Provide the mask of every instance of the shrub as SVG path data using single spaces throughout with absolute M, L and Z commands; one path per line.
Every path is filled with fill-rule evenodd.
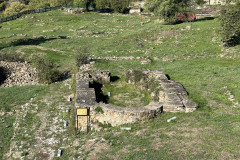
M 10 7 L 5 10 L 4 13 L 5 16 L 10 16 L 18 13 L 19 12 L 20 12 L 27 7 L 26 6 L 26 5 L 19 2 L 13 2 Z
M 111 123 L 109 123 L 103 122 L 105 123 L 98 122 L 98 126 L 104 128 L 108 128 L 112 127 Z
M 88 51 L 85 47 L 84 49 L 81 49 L 77 54 L 76 52 L 75 62 L 76 60 L 76 65 L 78 68 L 84 64 L 87 64 L 89 61 L 88 54 L 87 56 Z
M 129 0 L 110 0 L 110 4 L 111 8 L 115 11 L 113 12 L 123 13 L 129 6 Z
M 221 33 L 222 40 L 224 44 L 224 46 L 232 46 L 236 45 L 240 43 L 240 2 L 237 3 L 233 5 L 232 4 L 227 6 L 223 9 L 221 10 L 219 19 L 221 28 L 220 34 Z
M 61 73 L 54 65 L 50 60 L 42 59 L 44 58 L 35 58 L 33 61 L 34 66 L 37 68 L 38 72 L 38 77 L 40 81 L 41 82 L 49 84 L 57 81 L 61 79 L 62 78 L 62 74 Z
M 141 71 L 137 70 L 135 70 L 131 71 L 133 70 L 131 70 L 127 72 L 126 75 L 126 82 L 129 82 L 129 80 L 134 82 L 135 83 L 140 82 L 141 80 L 145 80 L 148 78 L 145 76 L 148 76 Z
M 4 61 L 15 62 L 24 62 L 24 58 L 23 58 L 16 54 L 12 54 L 4 52 L 2 53 L 0 53 L 0 61 Z
M 123 13 L 129 6 L 130 0 L 96 0 L 96 7 L 99 9 L 109 8 L 109 7 L 115 11 L 113 12 Z
M 56 68 L 51 68 L 41 76 L 44 76 L 42 77 L 43 81 L 49 84 L 55 82 L 59 81 L 61 78 L 61 72 Z
M 166 23 L 171 24 L 172 24 L 176 23 L 177 19 L 177 15 L 180 13 L 183 13 L 191 11 L 194 5 L 203 3 L 203 0 L 199 0 L 195 1 L 191 0 L 147 0 L 145 4 L 146 9 L 152 12 L 154 12 L 156 16 L 158 16 L 163 19 Z
M 7 2 L 5 1 L 1 3 L 0 4 L 0 12 L 5 10 Z M 0 0 L 0 2 L 1 2 L 1 1 Z
M 96 109 L 95 107 L 95 111 L 98 113 L 99 113 L 103 114 L 104 112 L 101 107 L 97 107 Z

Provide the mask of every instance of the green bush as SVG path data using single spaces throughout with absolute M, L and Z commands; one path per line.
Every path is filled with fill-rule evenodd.
M 13 2 L 10 7 L 5 10 L 4 13 L 5 16 L 10 16 L 16 14 L 20 12 L 26 8 L 26 5 L 19 2 Z
M 123 13 L 129 6 L 130 1 L 128 0 L 108 0 L 110 1 L 110 4 L 111 8 L 115 11 L 113 12 Z
M 96 7 L 99 9 L 109 8 L 109 7 L 115 11 L 113 12 L 123 13 L 129 6 L 129 4 L 131 0 L 96 0 Z
M 184 13 L 192 10 L 194 5 L 197 4 L 202 4 L 203 2 L 203 0 L 191 1 L 193 0 L 146 0 L 145 6 L 148 11 L 154 12 L 155 15 L 158 16 L 163 19 L 166 23 L 171 24 L 172 24 L 176 23 L 177 19 L 177 14 L 180 13 Z
M 48 83 L 48 84 L 59 81 L 61 78 L 61 72 L 56 68 L 51 68 L 41 76 L 44 76 L 42 77 L 44 82 Z
M 98 113 L 99 113 L 103 114 L 104 112 L 101 107 L 97 107 L 96 109 L 95 107 L 95 111 Z
M 98 122 L 98 126 L 104 128 L 108 128 L 112 127 L 111 123 L 109 123 L 103 122 L 105 123 Z
M 89 61 L 88 54 L 87 56 L 88 51 L 85 47 L 84 49 L 81 49 L 77 54 L 76 52 L 75 62 L 76 60 L 76 65 L 78 68 L 84 64 L 87 64 Z
M 240 43 L 240 2 L 237 2 L 239 3 L 229 5 L 225 7 L 221 10 L 219 19 L 221 28 L 220 32 L 222 37 L 222 40 L 224 44 L 224 46 L 232 46 L 236 45 Z
M 28 6 L 27 5 L 28 9 L 34 9 L 43 8 L 50 7 L 50 2 L 46 0 L 31 0 Z
M 16 62 L 24 62 L 24 58 L 23 58 L 16 54 L 10 54 L 6 52 L 0 52 L 0 61 Z
M 0 12 L 5 10 L 7 2 L 6 1 L 2 2 L 0 0 Z
M 145 74 L 141 71 L 137 70 L 133 70 L 132 72 L 131 70 L 127 72 L 126 75 L 126 81 L 127 83 L 130 79 L 130 81 L 134 81 L 134 83 L 140 82 L 142 80 L 146 80 L 147 79 L 146 74 Z
M 55 66 L 51 61 L 41 58 L 35 58 L 33 61 L 34 66 L 37 68 L 38 72 L 38 77 L 40 81 L 41 82 L 49 84 L 60 80 L 62 78 L 62 74 L 61 73 Z

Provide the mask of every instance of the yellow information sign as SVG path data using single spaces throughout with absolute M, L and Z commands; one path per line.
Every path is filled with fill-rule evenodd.
M 77 115 L 82 116 L 87 116 L 87 109 L 77 109 Z

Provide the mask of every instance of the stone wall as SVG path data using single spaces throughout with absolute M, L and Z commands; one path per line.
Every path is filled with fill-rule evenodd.
M 129 123 L 133 123 L 139 121 L 146 121 L 154 118 L 161 113 L 162 113 L 162 108 L 161 104 L 152 102 L 148 105 L 143 107 L 129 108 L 125 108 L 116 106 L 109 104 L 99 104 L 99 106 L 92 106 L 90 109 L 90 119 L 92 123 L 97 123 L 99 122 L 104 124 L 107 123 L 111 124 L 112 126 L 116 126 Z M 95 111 L 96 107 L 101 107 L 103 113 Z
M 143 89 L 150 90 L 152 98 L 157 100 L 151 102 L 149 105 L 141 107 L 127 107 L 123 107 L 115 106 L 111 104 L 99 103 L 96 102 L 96 95 L 94 95 L 94 89 L 89 86 L 90 82 L 96 80 L 102 80 L 103 83 L 110 82 L 110 72 L 106 71 L 98 71 L 94 72 L 88 69 L 89 72 L 82 71 L 77 74 L 77 81 L 76 100 L 75 109 L 84 108 L 88 109 L 90 115 L 86 116 L 77 116 L 76 120 L 78 124 L 76 125 L 83 130 L 87 130 L 89 127 L 99 123 L 106 124 L 111 124 L 112 126 L 116 126 L 129 123 L 133 123 L 139 121 L 146 121 L 154 118 L 164 111 L 169 112 L 192 112 L 197 108 L 197 104 L 188 99 L 188 94 L 184 88 L 181 84 L 175 81 L 169 80 L 165 74 L 160 70 L 156 70 L 152 71 L 148 70 L 141 71 L 141 73 L 145 75 L 143 80 L 136 82 L 136 84 Z M 159 86 L 154 87 L 154 91 L 149 89 L 150 83 L 155 83 Z M 129 83 L 135 83 L 130 80 Z M 84 67 L 89 69 L 89 67 Z M 147 85 L 144 83 L 148 83 Z
M 226 0 L 204 0 L 205 2 L 205 4 L 212 5 L 220 5 L 218 4 L 222 5 L 226 4 Z
M 175 81 L 171 80 L 169 80 L 165 74 L 160 70 L 153 70 L 155 71 L 146 70 L 144 71 L 141 72 L 146 75 L 141 77 L 144 77 L 138 82 L 136 82 L 132 81 L 136 78 L 130 78 L 129 83 L 134 83 L 140 87 L 147 90 L 151 92 L 151 96 L 155 101 L 160 103 L 163 107 L 163 111 L 170 112 L 191 112 L 197 109 L 197 104 L 188 99 L 188 94 L 184 87 L 179 83 Z M 152 90 L 150 88 L 150 83 L 155 83 L 160 85 L 157 86 Z M 130 70 L 129 72 L 134 72 Z
M 31 67 L 29 63 L 25 62 L 26 63 L 16 62 L 10 62 L 0 61 L 0 67 L 5 68 L 3 69 L 7 70 L 7 78 L 4 82 L 0 87 L 6 87 L 17 86 L 34 85 L 38 85 L 38 81 L 37 72 L 36 68 Z
M 145 1 L 139 1 L 135 2 L 131 2 L 129 6 L 130 8 L 129 13 L 132 14 L 140 14 L 141 13 L 143 8 L 144 8 L 144 5 Z

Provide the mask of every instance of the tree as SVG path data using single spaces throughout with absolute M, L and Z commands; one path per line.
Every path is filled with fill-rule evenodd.
M 110 6 L 114 11 L 115 12 L 123 13 L 125 10 L 126 9 L 129 7 L 130 0 L 110 0 Z
M 66 6 L 70 3 L 74 1 L 72 0 L 50 0 L 50 5 L 51 7 L 58 6 L 66 5 Z
M 191 11 L 191 10 L 197 2 L 199 5 L 202 0 L 164 0 L 147 0 L 145 4 L 145 7 L 150 11 L 156 13 L 154 14 L 158 16 L 163 19 L 164 19 L 164 21 L 170 24 L 171 24 L 175 23 L 177 19 L 176 18 L 177 14 Z
M 74 5 L 77 5 L 79 8 L 80 5 L 84 5 L 85 6 L 87 11 L 89 11 L 89 9 L 90 5 L 94 5 L 95 0 L 74 0 Z
M 96 6 L 98 9 L 102 9 L 110 7 L 110 0 L 96 0 Z
M 43 8 L 50 7 L 50 4 L 49 0 L 31 0 L 28 6 L 28 9 L 34 9 Z
M 31 0 L 17 0 L 20 2 L 26 5 L 28 5 L 30 1 Z
M 21 11 L 26 8 L 26 5 L 19 2 L 13 2 L 10 7 L 5 10 L 4 13 L 5 16 L 9 16 L 17 13 Z
M 134 0 L 96 0 L 96 6 L 98 9 L 109 8 L 109 7 L 114 10 L 114 12 L 124 13 L 122 12 L 126 11 L 124 10 L 128 8 L 131 1 L 136 1 Z
M 0 0 L 0 12 L 5 10 L 7 2 L 6 1 L 2 1 Z
M 221 10 L 219 20 L 221 29 L 220 33 L 222 37 L 222 40 L 224 44 L 224 46 L 232 46 L 236 45 L 240 43 L 240 1 L 238 1 L 234 4 L 230 4 L 224 7 L 225 8 Z

